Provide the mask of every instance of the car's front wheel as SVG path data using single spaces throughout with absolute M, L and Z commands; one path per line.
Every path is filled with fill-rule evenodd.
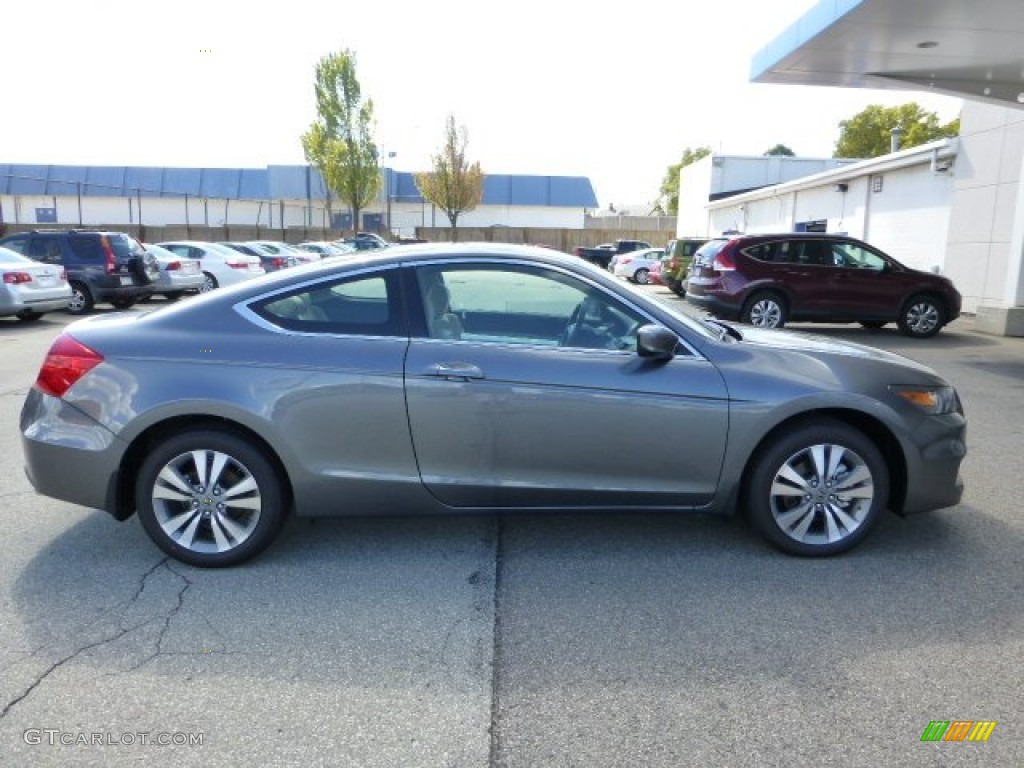
M 806 556 L 832 555 L 847 551 L 863 540 L 886 507 L 889 495 L 889 470 L 878 447 L 863 433 L 842 422 L 825 419 L 791 429 L 766 443 L 753 459 L 744 492 L 747 510 L 754 525 L 769 542 L 785 552 Z
M 747 300 L 742 310 L 740 317 L 741 322 L 764 328 L 782 328 L 787 320 L 786 307 L 784 302 L 776 293 L 765 291 L 755 294 Z
M 900 331 L 905 335 L 915 338 L 928 338 L 937 334 L 944 324 L 945 312 L 943 305 L 932 296 L 921 295 L 912 297 L 904 306 L 901 311 L 898 323 Z
M 147 533 L 163 551 L 182 562 L 201 567 L 217 567 L 233 565 L 251 558 L 267 547 L 279 531 L 286 514 L 287 495 L 277 471 L 261 450 L 234 434 L 211 430 L 195 430 L 176 435 L 158 444 L 145 458 L 139 471 L 135 496 L 139 517 Z
M 36 312 L 32 310 L 23 310 L 15 315 L 19 321 L 26 322 L 35 322 L 41 320 L 45 313 Z

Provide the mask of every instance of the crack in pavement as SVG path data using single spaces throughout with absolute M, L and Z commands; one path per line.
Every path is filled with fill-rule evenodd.
M 176 594 L 176 604 L 166 613 L 155 643 L 155 651 L 119 674 L 128 674 L 139 669 L 160 656 L 169 655 L 180 655 L 178 654 L 169 654 L 163 651 L 163 643 L 173 619 L 181 610 L 185 602 L 185 595 L 192 586 L 191 580 L 171 566 L 170 562 L 165 558 L 162 562 L 169 571 L 180 579 L 184 585 Z
M 16 706 L 27 698 L 51 675 L 66 664 L 88 651 L 114 642 L 128 634 L 155 621 L 159 617 L 153 617 L 125 627 L 123 616 L 118 622 L 117 630 L 104 637 L 77 647 L 51 664 L 29 684 L 23 692 L 6 703 L 0 713 L 0 721 Z M 151 577 L 163 566 L 186 582 L 186 586 L 179 592 L 177 603 L 164 618 L 165 624 L 161 631 L 160 638 L 161 643 L 172 616 L 180 610 L 183 604 L 183 594 L 192 584 L 171 567 L 166 556 L 143 574 L 133 595 L 103 613 L 94 621 L 85 626 L 86 630 L 119 608 L 123 614 L 141 598 Z

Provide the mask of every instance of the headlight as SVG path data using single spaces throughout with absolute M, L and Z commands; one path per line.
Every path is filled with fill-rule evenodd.
M 955 390 L 952 386 L 900 386 L 892 385 L 888 388 L 894 394 L 931 414 L 937 415 L 958 412 L 960 409 L 958 397 Z

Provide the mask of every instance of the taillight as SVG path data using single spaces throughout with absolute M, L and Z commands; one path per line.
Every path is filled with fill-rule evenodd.
M 60 272 L 59 278 L 60 282 L 67 282 L 67 275 L 66 270 L 62 268 Z
M 581 247 L 576 247 L 574 250 L 574 254 L 578 257 L 582 257 L 583 248 Z
M 287 260 L 283 258 L 279 257 L 274 257 L 271 261 L 272 266 L 279 269 L 284 268 L 287 264 Z
M 106 272 L 110 274 L 117 272 L 117 263 L 116 254 L 115 254 L 107 236 L 101 236 L 100 241 L 105 254 L 106 264 Z
M 226 265 L 231 268 L 236 269 L 248 269 L 250 263 L 243 261 L 225 261 Z
M 47 394 L 60 398 L 83 376 L 103 361 L 102 355 L 86 346 L 68 334 L 64 332 L 54 341 L 41 367 L 35 384 L 36 388 Z
M 722 249 L 715 257 L 711 267 L 714 272 L 724 272 L 735 271 L 735 263 L 731 252 L 727 249 Z
M 6 272 L 3 276 L 3 282 L 7 284 L 17 284 L 31 282 L 33 277 L 30 274 L 22 272 Z
M 626 265 L 632 262 L 634 258 L 630 257 L 623 257 L 625 258 L 620 258 L 617 263 L 621 265 Z
M 181 269 L 181 261 L 171 261 L 166 265 L 165 270 L 168 271 L 173 271 Z

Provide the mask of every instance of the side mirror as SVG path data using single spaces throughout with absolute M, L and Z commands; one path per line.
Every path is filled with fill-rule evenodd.
M 673 332 L 664 326 L 656 324 L 647 324 L 639 328 L 637 332 L 637 351 L 639 356 L 659 360 L 668 360 L 673 357 L 679 342 L 679 337 Z

